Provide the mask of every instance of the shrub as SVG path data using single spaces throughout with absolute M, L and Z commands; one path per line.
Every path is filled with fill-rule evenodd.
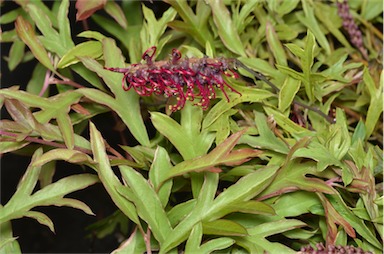
M 48 216 L 33 208 L 41 206 L 69 206 L 93 215 L 92 209 L 82 201 L 64 196 L 100 182 L 118 209 L 115 213 L 90 227 L 98 237 L 103 237 L 120 225 L 125 238 L 113 253 L 137 253 L 157 251 L 161 253 L 209 253 L 213 252 L 292 253 L 301 250 L 313 250 L 308 244 L 325 248 L 340 246 L 378 253 L 382 253 L 382 113 L 383 109 L 381 68 L 382 32 L 377 28 L 382 26 L 382 3 L 378 1 L 325 2 L 319 1 L 167 1 L 165 12 L 154 12 L 150 7 L 160 3 L 85 1 L 76 1 L 76 19 L 84 24 L 84 32 L 74 35 L 68 15 L 70 1 L 54 1 L 50 7 L 39 1 L 16 1 L 19 6 L 1 16 L 0 24 L 9 24 L 10 29 L 2 32 L 1 43 L 12 43 L 7 60 L 9 71 L 35 58 L 33 73 L 25 89 L 7 84 L 0 91 L 1 104 L 9 115 L 0 121 L 1 153 L 15 152 L 30 157 L 30 162 L 12 198 L 0 207 L 0 250 L 5 253 L 20 253 L 22 249 L 12 231 L 11 221 L 23 217 L 30 217 L 54 230 L 54 224 Z M 120 140 L 116 142 L 101 131 L 102 122 L 96 120 L 99 115 L 112 115 L 119 127 Z M 84 167 L 87 173 L 72 173 L 54 182 L 56 162 L 61 160 Z

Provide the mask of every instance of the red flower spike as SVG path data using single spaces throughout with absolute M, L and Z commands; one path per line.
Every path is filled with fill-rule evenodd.
M 192 101 L 200 97 L 200 101 L 194 105 L 201 106 L 203 110 L 208 109 L 210 100 L 217 98 L 216 97 L 215 87 L 219 88 L 223 93 L 228 102 L 230 101 L 227 93 L 225 87 L 241 96 L 242 94 L 226 83 L 222 76 L 225 75 L 234 78 L 240 77 L 234 70 L 236 60 L 220 58 L 214 59 L 206 57 L 204 58 L 186 58 L 181 60 L 181 54 L 179 50 L 173 48 L 170 61 L 153 61 L 157 48 L 154 46 L 144 52 L 142 59 L 147 63 L 143 64 L 133 64 L 128 68 L 104 68 L 115 72 L 124 73 L 122 87 L 124 91 L 128 91 L 132 87 L 141 96 L 149 96 L 153 93 L 158 95 L 162 94 L 167 97 L 174 96 L 177 100 L 176 105 L 170 105 L 169 108 L 172 112 L 182 109 L 184 107 L 186 100 Z
M 181 52 L 179 50 L 175 49 L 173 49 L 172 52 L 172 64 L 175 64 L 173 65 L 178 64 L 176 63 L 180 60 L 178 59 L 181 59 Z
M 152 47 L 148 49 L 143 53 L 142 58 L 142 59 L 146 61 L 148 66 L 152 66 L 153 64 L 152 58 L 153 58 L 156 52 L 157 48 L 156 46 L 152 46 Z M 149 56 L 149 52 L 151 52 L 152 50 L 152 54 L 150 55 Z

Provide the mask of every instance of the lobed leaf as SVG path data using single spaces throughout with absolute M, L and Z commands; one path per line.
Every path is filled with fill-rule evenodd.
M 170 223 L 163 208 L 163 206 L 156 192 L 150 185 L 143 176 L 131 168 L 126 166 L 120 166 L 120 171 L 125 181 L 126 181 L 132 192 L 133 204 L 134 202 L 138 214 L 143 220 L 147 222 L 154 236 L 159 242 L 161 246 L 165 239 L 167 235 L 171 232 L 172 228 Z
M 94 124 L 90 122 L 90 132 L 91 144 L 94 157 L 94 161 L 97 163 L 96 167 L 100 180 L 109 194 L 116 205 L 127 217 L 137 224 L 140 225 L 139 219 L 137 214 L 136 209 L 132 202 L 130 202 L 119 193 L 118 188 L 124 187 L 114 173 L 111 167 L 105 151 L 105 147 L 104 142 L 100 133 L 96 128 Z

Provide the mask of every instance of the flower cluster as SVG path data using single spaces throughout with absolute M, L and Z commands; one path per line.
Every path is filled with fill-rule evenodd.
M 153 59 L 157 48 L 153 46 L 143 53 L 142 59 L 146 62 L 143 64 L 133 64 L 128 68 L 104 68 L 115 72 L 125 73 L 121 84 L 126 92 L 132 88 L 141 96 L 149 96 L 153 94 L 162 95 L 168 97 L 175 96 L 178 104 L 169 106 L 170 111 L 177 111 L 184 107 L 186 100 L 194 101 L 196 97 L 201 100 L 194 105 L 201 106 L 204 110 L 208 108 L 210 100 L 216 98 L 215 87 L 219 88 L 223 93 L 229 103 L 229 98 L 224 88 L 226 87 L 241 96 L 241 93 L 237 91 L 224 80 L 222 75 L 238 78 L 240 76 L 234 71 L 235 59 L 213 58 L 187 58 L 181 59 L 181 54 L 177 49 L 173 49 L 170 60 L 154 62 Z
M 358 49 L 359 49 L 365 58 L 368 58 L 366 49 L 364 47 L 362 34 L 355 22 L 349 10 L 349 6 L 347 0 L 343 0 L 342 2 L 337 2 L 338 11 L 338 15 L 342 18 L 343 22 L 343 26 L 346 31 L 347 31 L 351 41 L 354 46 Z
M 370 252 L 366 252 L 359 248 L 352 246 L 341 246 L 329 245 L 325 247 L 323 243 L 317 243 L 315 248 L 309 245 L 302 247 L 299 253 L 300 254 L 338 254 L 342 253 L 349 254 L 373 254 Z

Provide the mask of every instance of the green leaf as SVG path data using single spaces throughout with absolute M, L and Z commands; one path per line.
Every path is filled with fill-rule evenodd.
M 295 14 L 299 21 L 310 30 L 313 35 L 315 36 L 319 43 L 325 51 L 328 56 L 331 52 L 330 46 L 327 39 L 321 29 L 320 26 L 317 21 L 314 14 L 314 8 L 312 3 L 305 1 L 301 1 L 304 11 L 304 16 L 301 12 L 296 12 Z
M 47 71 L 47 70 L 42 64 L 38 63 L 35 67 L 33 71 L 32 76 L 27 85 L 26 91 L 29 93 L 36 95 L 39 95 L 43 87 L 44 83 L 45 75 Z M 47 91 L 41 96 L 43 97 L 47 97 L 48 95 L 48 91 Z
M 88 31 L 84 31 L 78 34 L 77 37 L 82 37 L 92 39 L 98 40 L 98 41 L 102 42 L 103 39 L 107 37 L 106 36 L 100 33 L 101 32 L 86 30 Z
M 25 217 L 29 217 L 34 219 L 38 221 L 41 224 L 46 226 L 53 232 L 55 232 L 53 223 L 51 219 L 47 216 L 44 214 L 40 212 L 34 211 L 29 211 L 24 214 Z
M 170 161 L 169 155 L 165 149 L 159 146 L 156 150 L 154 159 L 149 172 L 149 178 L 153 186 L 155 191 L 157 192 L 163 206 L 165 208 L 169 200 L 169 196 L 171 192 L 172 186 L 172 180 L 169 180 L 161 186 L 160 180 L 162 175 L 167 173 L 171 169 L 172 165 Z
M 287 66 L 287 57 L 285 53 L 282 45 L 277 35 L 273 26 L 270 21 L 266 21 L 266 38 L 270 49 L 276 61 L 279 65 Z
M 146 247 L 142 234 L 138 233 L 137 229 L 130 235 L 130 237 L 121 244 L 119 248 L 116 249 L 111 253 L 116 254 L 136 253 L 145 253 L 146 251 Z
M 200 244 L 202 239 L 203 231 L 202 223 L 200 222 L 194 226 L 186 243 L 185 250 L 185 252 L 186 254 L 199 252 L 201 253 L 199 249 L 200 248 Z
M 255 197 L 265 189 L 273 180 L 274 176 L 278 169 L 278 167 L 265 167 L 243 177 L 220 194 L 214 201 L 210 208 L 206 219 L 212 220 L 220 218 L 224 215 L 226 215 L 222 213 L 227 209 L 228 206 L 240 205 L 240 202 L 249 200 Z
M 57 42 L 59 42 L 60 41 L 59 34 L 52 26 L 52 22 L 47 14 L 41 9 L 36 5 L 32 3 L 28 3 L 30 4 L 27 4 L 26 8 L 31 17 L 41 32 L 45 37 L 49 37 L 53 40 Z
M 0 24 L 7 24 L 15 21 L 18 16 L 22 13 L 22 8 L 18 8 L 14 9 L 5 13 L 2 13 L 1 17 L 0 18 Z
M 54 68 L 48 55 L 48 54 L 35 34 L 34 30 L 30 23 L 21 16 L 19 16 L 16 20 L 15 26 L 16 28 L 17 33 L 19 37 L 30 49 L 35 57 L 46 67 L 53 72 L 57 74 L 56 70 Z
M 71 199 L 63 199 L 64 196 L 75 191 L 83 189 L 99 181 L 95 175 L 87 174 L 75 175 L 63 178 L 56 182 L 48 185 L 32 194 L 37 182 L 40 173 L 41 167 L 35 167 L 34 164 L 42 154 L 42 149 L 37 149 L 27 170 L 19 184 L 18 188 L 15 193 L 4 207 L 0 207 L 0 224 L 7 221 L 25 216 L 29 216 L 37 219 L 41 223 L 48 226 L 53 230 L 53 225 L 49 218 L 37 212 L 30 212 L 31 209 L 37 206 L 45 206 L 54 205 L 61 206 L 63 205 L 81 209 L 86 213 L 93 214 L 89 207 L 79 201 Z
M 59 68 L 64 68 L 79 62 L 80 61 L 78 57 L 84 57 L 86 56 L 95 59 L 99 58 L 102 54 L 102 44 L 98 41 L 86 41 L 88 42 L 81 43 L 77 45 L 66 53 L 60 60 L 57 66 Z
M 193 228 L 198 222 L 202 221 L 207 214 L 206 214 L 209 209 L 210 208 L 218 187 L 218 173 L 204 173 L 204 181 L 200 191 L 198 195 L 196 204 L 190 212 L 171 232 L 166 238 L 162 245 L 162 248 L 160 249 L 160 253 L 166 253 L 170 250 L 177 246 L 181 243 L 188 238 L 188 236 Z M 191 205 L 190 203 L 187 204 Z
M 292 12 L 297 6 L 300 1 L 300 0 L 281 1 L 271 0 L 273 1 L 268 1 L 268 4 L 271 9 L 272 10 L 280 15 L 281 17 Z
M 114 18 L 117 23 L 125 29 L 127 28 L 128 24 L 125 16 L 123 11 L 120 7 L 116 2 L 113 2 L 107 1 L 104 7 L 104 9 L 110 16 Z
M 292 104 L 295 97 L 300 88 L 301 82 L 300 80 L 294 79 L 288 76 L 287 76 L 285 81 L 280 91 L 279 96 L 279 108 L 281 112 L 285 112 Z
M 19 40 L 15 40 L 12 45 L 9 52 L 9 56 L 8 67 L 10 71 L 12 71 L 19 65 L 22 60 L 24 56 L 24 52 L 25 46 L 24 42 L 23 42 Z
M 281 218 L 288 217 L 293 217 L 308 213 L 310 212 L 310 208 L 317 205 L 320 205 L 320 202 L 315 193 L 304 191 L 298 191 L 291 193 L 287 193 L 278 197 L 278 199 L 271 205 L 276 212 Z
M 311 68 L 314 62 L 314 52 L 316 44 L 315 43 L 315 39 L 313 34 L 308 30 L 306 44 L 303 54 L 303 58 L 301 58 L 301 63 L 303 72 L 304 84 L 304 86 L 308 97 L 312 102 L 314 99 L 314 93 L 313 95 L 314 89 L 313 85 L 311 82 Z
M 216 147 L 216 148 L 206 155 L 182 162 L 173 167 L 166 175 L 162 176 L 162 182 L 170 178 L 190 172 L 211 171 L 215 172 L 219 170 L 215 166 L 222 164 L 226 164 L 233 165 L 242 163 L 252 157 L 257 157 L 260 153 L 257 151 L 250 153 L 246 150 L 244 153 L 236 154 L 239 152 L 232 151 L 239 139 L 244 132 L 244 130 L 232 135 L 225 141 Z M 227 162 L 227 159 L 233 157 L 231 156 L 235 156 L 236 160 Z
M 69 0 L 63 0 L 60 5 L 59 8 L 57 15 L 59 33 L 60 35 L 60 41 L 64 46 L 66 49 L 73 48 L 74 46 L 71 35 L 71 31 L 70 22 L 68 18 L 69 4 Z
M 382 90 L 383 92 L 383 87 L 384 77 L 383 72 L 381 73 L 380 78 L 379 87 L 376 87 L 375 83 L 367 68 L 364 69 L 363 80 L 367 87 L 371 97 L 369 106 L 366 118 L 366 138 L 369 138 L 373 132 L 377 123 L 377 122 L 382 114 L 383 110 L 383 95 Z
M 203 225 L 203 230 L 204 234 L 222 235 L 225 236 L 243 236 L 247 235 L 247 231 L 246 228 L 239 224 L 235 222 L 228 220 L 222 219 L 221 219 L 209 222 L 204 222 Z
M 8 222 L 1 223 L 0 226 L 0 239 L 3 239 L 0 243 L 0 253 L 5 253 L 3 254 L 9 253 L 20 254 L 22 253 L 20 249 L 19 243 L 16 241 L 17 237 L 13 237 L 12 229 L 12 225 L 10 221 L 6 221 Z M 2 208 L 1 204 L 0 206 L 0 210 Z
M 274 180 L 266 189 L 261 195 L 261 199 L 264 199 L 280 195 L 283 193 L 291 192 L 299 189 L 308 191 L 313 192 L 321 192 L 329 194 L 335 194 L 335 189 L 330 186 L 324 181 L 316 177 L 309 177 L 306 175 L 316 174 L 316 165 L 312 162 L 301 162 L 297 159 L 291 160 L 285 165 L 281 167 L 279 171 L 276 175 Z
M 369 21 L 370 21 L 381 14 L 383 11 L 383 6 L 380 1 L 368 1 L 362 3 L 361 12 L 361 17 L 366 20 Z
M 170 223 L 163 208 L 162 204 L 156 192 L 150 185 L 146 179 L 140 174 L 131 168 L 126 166 L 120 166 L 120 171 L 124 179 L 132 191 L 132 196 L 134 196 L 133 203 L 134 203 L 138 213 L 141 218 L 148 223 L 148 225 L 151 229 L 151 231 L 155 238 L 159 241 L 160 246 L 172 229 Z
M 208 241 L 201 245 L 199 254 L 200 253 L 208 253 L 206 254 L 212 253 L 217 250 L 223 250 L 231 246 L 235 243 L 235 240 L 231 238 L 227 237 L 221 237 L 219 238 L 213 239 Z
M 115 25 L 117 23 L 112 20 L 100 15 L 94 14 L 91 17 L 92 20 L 110 34 L 117 38 L 124 46 L 125 48 L 129 48 L 129 43 L 134 39 L 130 37 L 133 36 L 137 36 L 140 27 L 131 26 L 130 29 L 126 30 L 120 26 Z M 136 43 L 135 48 L 137 45 Z M 137 48 L 134 49 L 137 50 Z
M 294 219 L 282 219 L 284 220 L 275 221 L 267 223 L 263 223 L 259 225 L 252 228 L 248 229 L 249 236 L 247 236 L 242 239 L 237 240 L 238 238 L 236 237 L 237 242 L 240 246 L 244 246 L 249 251 L 257 249 L 259 253 L 265 252 L 272 253 L 295 253 L 297 252 L 280 243 L 276 242 L 271 242 L 265 239 L 266 237 L 298 228 L 306 226 L 306 224 L 298 220 Z
M 124 74 L 114 73 L 104 69 L 99 63 L 92 59 L 84 57 L 85 58 L 80 58 L 83 64 L 89 69 L 96 72 L 99 76 L 103 78 L 106 83 L 115 94 L 116 98 L 114 101 L 111 96 L 95 89 L 77 89 L 76 91 L 91 99 L 96 102 L 109 107 L 117 113 L 128 127 L 136 139 L 144 146 L 149 146 L 149 140 L 143 120 L 141 115 L 138 95 L 133 91 L 125 92 L 121 87 L 121 79 Z M 121 60 L 113 57 L 117 54 L 113 51 L 116 50 L 116 45 L 113 43 L 105 41 L 104 54 L 105 60 L 112 63 Z M 111 50 L 107 57 L 105 51 Z M 123 63 L 113 65 L 117 67 Z
M 117 189 L 123 186 L 111 168 L 107 155 L 105 151 L 105 147 L 104 142 L 100 133 L 96 128 L 94 124 L 91 121 L 90 126 L 90 134 L 92 149 L 94 155 L 94 159 L 97 164 L 97 170 L 100 180 L 103 184 L 108 193 L 116 205 L 124 214 L 134 222 L 139 225 L 140 225 L 139 219 L 136 210 L 135 206 L 120 194 Z
M 143 14 L 146 22 L 144 24 L 141 33 L 141 41 L 142 49 L 145 50 L 150 47 L 159 44 L 159 40 L 164 34 L 165 29 L 167 28 L 167 24 L 173 20 L 176 16 L 177 12 L 171 7 L 163 13 L 162 17 L 157 21 L 155 16 L 152 10 L 148 8 L 144 5 L 142 5 Z M 161 52 L 161 47 L 157 49 Z
M 173 144 L 183 157 L 185 161 L 205 154 L 212 144 L 214 137 L 213 133 L 209 133 L 208 131 L 201 131 L 201 122 L 203 114 L 201 108 L 194 107 L 188 102 L 185 107 L 181 112 L 181 124 L 179 124 L 169 116 L 158 112 L 151 112 L 151 118 L 152 122 L 156 129 L 168 139 Z
M 338 14 L 336 8 L 333 7 L 335 6 L 327 5 L 326 3 L 318 2 L 314 2 L 314 9 L 316 17 L 320 20 L 325 27 L 337 38 L 339 42 L 343 44 L 347 49 L 352 50 L 352 48 L 350 44 L 343 34 L 339 29 L 342 24 L 342 20 L 340 16 Z
M 312 132 L 296 123 L 280 112 L 269 107 L 264 107 L 264 111 L 265 110 L 267 115 L 272 115 L 274 120 L 279 126 L 285 130 L 290 133 L 294 133 L 300 135 L 305 135 L 310 136 L 314 135 Z
M 196 15 L 186 1 L 182 0 L 164 0 L 169 4 L 175 9 L 178 15 L 182 18 L 184 22 L 178 21 L 173 21 L 168 24 L 171 28 L 190 34 L 203 48 L 208 40 L 210 45 L 214 45 L 212 35 L 209 29 L 208 20 L 211 14 L 210 8 L 206 8 L 205 3 L 197 2 L 197 6 Z
M 258 137 L 246 135 L 242 136 L 239 143 L 245 143 L 253 147 L 260 148 L 269 149 L 280 153 L 287 154 L 289 149 L 285 143 L 281 140 L 276 137 L 272 131 L 268 126 L 266 118 L 264 114 L 255 112 L 255 122 L 257 126 L 259 133 Z
M 68 112 L 59 112 L 56 119 L 63 138 L 67 148 L 72 149 L 74 148 L 75 143 L 75 139 L 74 135 L 73 126 L 70 118 L 68 114 Z
M 372 245 L 381 250 L 383 249 L 382 245 L 377 239 L 375 235 L 372 231 L 363 221 L 353 214 L 353 213 L 346 205 L 340 196 L 340 194 L 335 194 L 337 195 L 326 195 L 327 200 L 331 203 L 335 210 L 339 213 L 341 217 L 345 219 L 353 228 L 359 234 Z
M 231 110 L 235 105 L 240 104 L 246 102 L 250 102 L 254 103 L 256 102 L 260 102 L 265 99 L 274 96 L 274 94 L 264 89 L 259 89 L 252 87 L 248 87 L 232 86 L 242 94 L 242 96 L 231 94 L 229 94 L 230 102 L 228 102 L 224 99 L 220 101 L 215 105 L 212 108 L 208 113 L 204 119 L 203 124 L 203 129 L 205 129 L 212 125 L 216 121 L 223 115 L 227 112 Z
M 246 55 L 243 44 L 233 24 L 232 19 L 228 10 L 223 2 L 218 0 L 211 0 L 207 2 L 211 6 L 213 17 L 214 22 L 218 30 L 218 33 L 222 41 L 227 48 L 233 52 L 241 56 L 245 57 Z
M 284 80 L 285 76 L 273 67 L 265 60 L 257 58 L 251 58 L 239 57 L 238 60 L 244 64 L 249 68 L 258 72 L 262 73 L 267 76 L 271 77 L 276 80 Z
M 47 152 L 42 155 L 35 161 L 33 165 L 36 166 L 41 166 L 51 161 L 56 160 L 64 160 L 71 163 L 87 163 L 92 164 L 95 162 L 86 154 L 76 150 L 62 149 L 54 149 Z

